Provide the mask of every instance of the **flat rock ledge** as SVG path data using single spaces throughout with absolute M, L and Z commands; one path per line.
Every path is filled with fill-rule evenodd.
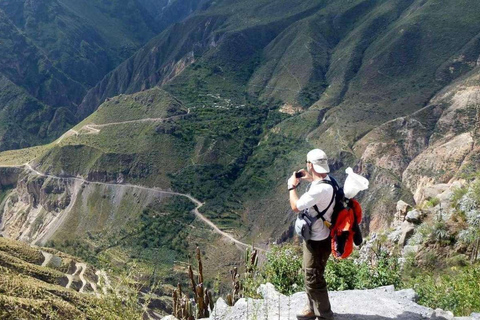
M 446 320 L 480 320 L 480 314 L 473 314 L 469 317 L 454 317 L 452 313 L 439 309 L 435 310 L 416 304 L 417 294 L 411 289 L 396 291 L 393 286 L 388 286 L 370 290 L 357 290 L 329 292 L 332 308 L 335 314 L 335 320 L 382 320 L 386 319 L 407 320 L 427 319 Z M 222 298 L 218 299 L 209 320 L 296 320 L 296 313 L 301 310 L 306 301 L 306 294 L 302 292 L 296 293 L 291 296 L 286 296 L 277 292 L 272 284 L 268 283 L 260 286 L 258 292 L 264 299 L 241 298 L 233 307 L 229 307 Z M 163 320 L 175 320 L 173 316 L 163 317 Z

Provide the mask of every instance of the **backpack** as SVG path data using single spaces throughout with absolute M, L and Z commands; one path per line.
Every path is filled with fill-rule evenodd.
M 324 223 L 330 230 L 332 254 L 336 259 L 343 259 L 348 257 L 353 251 L 353 244 L 359 246 L 363 241 L 359 224 L 362 218 L 362 210 L 360 204 L 354 198 L 350 199 L 346 198 L 342 187 L 340 187 L 334 178 L 330 176 L 331 181 L 325 180 L 321 182 L 331 185 L 334 191 L 330 203 L 324 211 L 320 212 L 317 206 L 312 206 L 317 213 L 317 216 L 313 217 L 309 215 L 307 211 L 302 212 L 298 217 L 295 225 L 296 233 L 306 241 L 311 238 L 311 227 L 318 219 L 322 219 Z M 334 209 L 332 215 L 331 224 L 323 216 L 334 202 Z
M 302 211 L 297 217 L 295 224 L 295 230 L 297 234 L 306 241 L 311 240 L 311 230 L 313 225 L 317 220 L 322 219 L 324 224 L 329 228 L 331 227 L 331 223 L 329 222 L 323 217 L 328 210 L 331 206 L 335 198 L 335 192 L 334 192 L 331 200 L 327 208 L 320 212 L 317 205 L 312 206 L 316 210 L 317 214 L 314 218 L 309 213 L 309 209 Z

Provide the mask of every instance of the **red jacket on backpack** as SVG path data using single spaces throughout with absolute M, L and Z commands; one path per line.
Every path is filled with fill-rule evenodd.
M 359 230 L 357 225 L 361 223 L 362 215 L 362 210 L 360 205 L 356 199 L 350 199 L 348 206 L 339 212 L 336 221 L 331 230 L 331 238 L 332 252 L 335 258 L 340 259 L 346 258 L 351 254 L 353 250 L 355 230 Z M 355 229 L 355 221 L 357 226 Z

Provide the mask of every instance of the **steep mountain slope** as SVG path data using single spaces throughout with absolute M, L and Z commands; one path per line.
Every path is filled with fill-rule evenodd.
M 362 162 L 386 170 L 392 174 L 396 183 L 404 185 L 411 192 L 416 203 L 420 203 L 441 193 L 449 183 L 470 177 L 480 170 L 478 157 L 479 137 L 480 96 L 478 94 L 479 69 L 477 66 L 469 73 L 441 91 L 430 100 L 426 107 L 408 116 L 392 120 L 373 130 L 355 144 L 354 150 Z M 381 218 L 389 220 L 393 217 L 386 215 Z
M 82 98 L 86 91 L 84 86 L 70 78 L 52 64 L 48 57 L 16 28 L 0 10 L 0 36 L 2 43 L 0 54 L 2 61 L 0 68 L 0 79 L 2 91 L 0 97 L 2 137 L 2 150 L 28 145 L 30 139 L 39 142 L 64 131 L 65 126 L 74 121 L 74 107 Z
M 314 2 L 297 1 L 285 3 L 272 3 L 268 1 L 256 2 L 251 1 L 237 2 L 222 1 L 214 3 L 206 10 L 194 15 L 180 24 L 175 25 L 170 28 L 150 42 L 136 54 L 126 61 L 113 72 L 106 77 L 94 88 L 87 95 L 79 108 L 80 115 L 88 115 L 101 103 L 107 98 L 122 93 L 131 93 L 160 84 L 164 83 L 174 78 L 195 61 L 205 55 L 205 66 L 192 71 L 194 75 L 184 77 L 196 76 L 202 71 L 211 73 L 219 79 L 226 78 L 221 74 L 227 74 L 231 90 L 243 92 L 242 85 L 245 85 L 256 64 L 253 58 L 258 58 L 262 48 L 268 44 L 282 29 L 299 19 L 309 15 L 317 7 L 322 4 Z M 198 88 L 198 93 L 211 93 L 206 89 Z M 258 20 L 257 15 L 263 12 L 263 19 Z M 217 82 L 212 79 L 211 83 L 218 86 Z
M 302 165 L 300 159 L 309 148 L 320 145 L 333 159 L 332 166 L 339 171 L 347 165 L 353 166 L 360 155 L 352 149 L 357 141 L 377 126 L 394 119 L 409 115 L 425 107 L 438 91 L 475 67 L 479 56 L 478 27 L 471 23 L 478 18 L 477 1 L 464 1 L 452 9 L 437 1 L 352 1 L 278 2 L 220 1 L 161 34 L 105 78 L 87 94 L 79 109 L 80 114 L 88 114 L 108 97 L 123 93 L 131 93 L 158 85 L 173 94 L 187 107 L 218 105 L 215 96 L 238 105 L 266 105 L 294 116 L 272 128 L 265 125 L 257 137 L 262 138 L 258 147 L 250 149 L 249 156 L 235 171 L 240 172 L 232 182 L 229 195 L 235 194 L 230 201 L 224 192 L 216 192 L 221 199 L 212 200 L 211 204 L 222 203 L 211 214 L 218 215 L 232 199 L 241 199 L 243 223 L 248 223 L 251 234 L 259 234 L 270 215 L 278 222 L 279 228 L 266 233 L 281 235 L 292 217 L 286 213 L 288 207 L 280 183 L 292 169 Z M 396 200 L 402 197 L 411 200 L 411 189 L 387 169 L 366 164 L 360 170 L 378 183 L 373 185 L 366 207 L 372 212 L 393 213 Z M 199 168 L 189 174 L 213 182 L 212 175 Z M 401 159 L 407 165 L 412 158 Z M 183 189 L 194 193 L 195 187 Z
M 218 227 L 244 242 L 254 242 L 263 245 L 291 237 L 294 217 L 288 207 L 285 181 L 292 171 L 304 166 L 305 153 L 318 146 L 329 154 L 334 175 L 342 182 L 344 167 L 351 166 L 371 180 L 371 189 L 361 197 L 365 210 L 364 228 L 374 230 L 388 226 L 400 197 L 410 203 L 427 199 L 430 185 L 450 182 L 468 171 L 478 171 L 478 62 L 480 51 L 477 1 L 462 0 L 453 8 L 435 0 L 273 1 L 223 1 L 199 3 L 197 12 L 183 21 L 168 28 L 102 79 L 85 97 L 77 110 L 77 116 L 87 118 L 50 145 L 0 154 L 1 164 L 19 166 L 15 185 L 6 186 L 1 232 L 12 237 L 71 248 L 87 244 L 95 249 L 121 247 L 114 253 L 125 258 L 138 258 L 141 247 L 154 243 L 143 258 L 151 263 L 153 255 L 168 243 L 175 243 L 164 253 L 172 263 L 176 257 L 185 258 L 185 248 L 198 241 L 214 256 L 209 263 L 230 261 L 225 255 L 237 256 L 235 250 L 227 250 L 231 241 L 216 236 L 209 228 L 199 227 L 186 204 L 172 203 L 166 207 L 162 194 L 170 190 L 194 197 L 205 204 L 199 210 Z M 180 217 L 178 225 L 171 223 L 172 212 Z M 73 245 L 64 241 L 73 238 L 79 241 Z
M 0 150 L 13 149 L 48 142 L 55 138 L 80 120 L 75 117 L 76 109 L 88 89 L 93 86 L 122 61 L 126 59 L 151 38 L 169 25 L 182 19 L 196 9 L 200 1 L 171 2 L 163 1 L 153 4 L 147 1 L 139 2 L 127 0 L 109 1 L 61 1 L 53 0 L 38 2 L 22 0 L 0 2 L 0 39 L 1 43 L 0 56 L 1 61 L 0 74 L 1 95 L 0 100 Z
M 194 3 L 190 3 L 190 9 L 184 4 L 179 8 L 177 3 L 168 4 L 168 1 L 160 1 L 153 3 L 147 1 L 141 2 L 127 0 L 105 1 L 63 1 L 51 0 L 38 3 L 22 0 L 1 2 L 0 8 L 18 29 L 37 46 L 42 49 L 55 66 L 75 80 L 89 87 L 95 85 L 105 74 L 131 55 L 142 45 L 170 24 L 180 20 L 191 12 L 195 7 Z M 165 10 L 178 10 L 179 14 L 163 19 L 161 14 L 166 14 Z M 161 26 L 157 23 L 161 20 L 165 20 Z
M 50 145 L 23 150 L 5 152 L 3 162 L 18 168 L 8 168 L 3 176 L 12 178 L 3 184 L 4 196 L 0 228 L 3 235 L 28 242 L 54 246 L 82 257 L 93 263 L 112 260 L 121 267 L 136 261 L 149 271 L 155 268 L 158 276 L 172 277 L 171 267 L 183 262 L 190 251 L 200 244 L 212 259 L 205 262 L 207 274 L 215 278 L 218 265 L 228 264 L 239 259 L 237 247 L 231 246 L 232 240 L 211 227 L 198 212 L 191 212 L 201 203 L 183 194 L 169 192 L 173 183 L 191 186 L 208 196 L 218 188 L 227 189 L 228 177 L 223 178 L 226 182 L 217 181 L 218 187 L 214 183 L 189 176 L 188 166 L 201 166 L 207 172 L 222 174 L 222 167 L 245 156 L 245 148 L 238 141 L 247 140 L 249 148 L 255 142 L 248 139 L 255 127 L 238 130 L 236 138 L 221 132 L 210 132 L 212 122 L 237 124 L 226 115 L 216 119 L 219 115 L 208 110 L 188 111 L 172 96 L 159 88 L 155 88 L 129 96 L 119 96 L 105 103 L 91 116 Z M 226 212 L 218 223 L 235 228 L 231 233 L 234 237 L 242 225 Z M 193 135 L 198 130 L 205 131 L 204 136 Z M 226 267 L 221 273 L 229 272 Z M 247 117 L 242 123 L 249 123 Z M 32 164 L 22 166 L 26 161 Z M 171 283 L 179 281 L 174 277 Z M 171 178 L 176 174 L 181 178 Z M 222 261 L 221 257 L 230 257 Z
M 81 107 L 81 114 L 88 114 L 107 97 L 123 93 L 130 93 L 168 81 L 188 65 L 199 59 L 211 73 L 237 77 L 232 81 L 238 86 L 249 84 L 249 92 L 263 100 L 273 99 L 285 103 L 307 107 L 318 100 L 324 89 L 329 88 L 314 107 L 323 109 L 341 105 L 337 108 L 361 118 L 363 122 L 373 122 L 370 126 L 404 112 L 410 112 L 423 106 L 437 90 L 459 75 L 472 68 L 476 61 L 475 53 L 478 49 L 478 30 L 470 26 L 476 17 L 476 11 L 467 9 L 479 4 L 466 1 L 456 7 L 451 14 L 445 14 L 447 7 L 434 1 L 361 1 L 343 2 L 329 1 L 276 3 L 239 1 L 235 5 L 223 0 L 154 39 L 142 50 L 110 75 L 88 94 Z M 189 67 L 185 73 L 194 72 Z M 356 106 L 353 111 L 348 106 Z
M 129 301 L 123 305 L 113 297 L 100 297 L 112 291 L 110 280 L 103 271 L 96 270 L 77 258 L 52 249 L 33 247 L 23 243 L 11 240 L 0 238 L 0 249 L 2 278 L 0 282 L 0 316 L 4 319 L 16 319 L 20 318 L 41 319 L 119 319 L 118 314 L 122 314 L 122 319 L 138 319 L 142 312 L 137 308 L 133 308 Z

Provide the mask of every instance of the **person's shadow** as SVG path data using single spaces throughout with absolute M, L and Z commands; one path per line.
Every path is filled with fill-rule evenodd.
M 405 312 L 400 315 L 396 316 L 395 318 L 383 316 L 375 315 L 369 315 L 347 314 L 341 314 L 335 313 L 335 320 L 390 320 L 394 319 L 399 320 L 417 320 L 426 319 L 420 314 L 409 312 Z

